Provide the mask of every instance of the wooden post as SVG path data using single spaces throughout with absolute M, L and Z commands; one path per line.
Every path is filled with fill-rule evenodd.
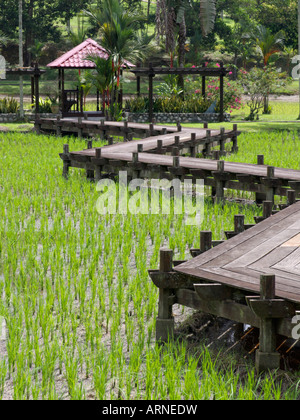
M 256 194 L 255 192 L 256 198 L 256 200 L 255 200 L 257 204 L 262 204 L 266 199 L 266 194 L 257 192 Z M 264 155 L 257 155 L 257 165 L 264 165 Z
M 220 158 L 220 151 L 218 150 L 214 150 L 212 153 L 213 160 L 219 160 Z
M 274 204 L 274 188 L 272 187 L 267 187 L 266 196 L 266 200 L 268 201 L 272 201 Z M 275 174 L 275 168 L 271 166 L 268 166 L 267 169 L 267 178 L 271 178 L 270 179 L 274 178 Z
M 178 168 L 180 167 L 180 158 L 178 156 L 174 156 L 173 159 L 173 167 Z
M 133 152 L 132 155 L 132 161 L 133 163 L 137 163 L 139 158 L 138 155 L 138 153 L 137 152 Z
M 273 201 L 264 201 L 263 204 L 263 218 L 268 218 L 272 215 L 273 205 Z
M 59 123 L 60 123 L 60 117 L 61 116 L 57 115 L 56 122 L 56 136 L 60 137 L 62 133 L 61 126 Z
M 153 70 L 152 63 L 149 63 L 149 121 L 152 121 L 153 117 L 153 79 L 155 75 L 154 76 Z
M 212 232 L 210 231 L 201 231 L 200 234 L 200 250 L 202 254 L 212 248 Z
M 264 165 L 264 155 L 257 155 L 257 165 Z
M 275 369 L 280 367 L 280 354 L 276 350 L 276 337 L 275 320 L 271 318 L 261 318 L 260 325 L 260 342 L 259 349 L 256 353 L 256 367 L 259 372 L 264 371 L 270 369 Z M 260 280 L 260 299 L 264 301 L 270 301 L 275 299 L 275 275 L 261 275 Z
M 196 157 L 196 133 L 191 133 L 191 144 L 192 142 L 190 149 L 190 153 L 191 157 Z
M 180 143 L 180 136 L 175 136 L 174 139 L 174 143 L 175 147 L 179 147 Z
M 100 166 L 96 166 L 95 173 L 95 181 L 99 181 L 101 178 L 101 166 L 99 165 Z M 97 148 L 96 150 L 95 148 L 95 158 L 97 159 L 101 159 L 101 155 L 102 151 L 101 148 Z
M 179 148 L 175 146 L 172 147 L 172 153 L 171 151 L 172 156 L 179 156 Z
M 245 216 L 243 215 L 235 215 L 234 218 L 234 232 L 236 233 L 240 233 L 244 231 L 245 230 L 245 226 L 244 222 Z
M 159 297 L 158 316 L 156 322 L 156 341 L 167 342 L 169 338 L 174 335 L 174 319 L 172 315 L 172 303 L 170 303 L 170 299 L 171 293 L 170 289 L 164 288 L 165 289 L 159 288 Z M 160 251 L 160 266 L 159 270 L 161 274 L 171 272 L 173 268 L 173 251 L 170 249 L 162 248 Z
M 216 179 L 215 196 L 215 201 L 218 203 L 223 201 L 224 199 L 224 182 L 222 179 L 218 178 Z M 225 162 L 223 161 L 218 161 L 217 164 L 217 172 L 221 173 L 220 174 L 224 173 Z
M 237 153 L 238 151 L 238 143 L 237 128 L 237 124 L 234 124 L 233 127 L 233 132 L 236 133 L 232 138 L 232 153 Z
M 209 155 L 211 151 L 211 130 L 207 130 L 206 133 L 206 142 L 203 150 L 202 153 L 205 157 L 209 156 Z
M 226 155 L 225 154 L 225 128 L 223 127 L 221 127 L 220 132 L 220 156 Z
M 124 127 L 123 140 L 125 143 L 128 139 L 128 121 L 124 121 Z
M 287 193 L 287 205 L 289 206 L 295 203 L 296 201 L 296 191 L 294 190 L 288 190 Z
M 66 158 L 70 157 L 69 156 L 69 145 L 67 144 L 66 143 L 63 147 L 63 153 L 65 156 L 64 155 L 63 166 L 63 177 L 67 179 L 68 177 L 70 164 L 70 160 Z
M 157 142 L 157 152 L 161 154 L 162 153 L 163 141 L 162 139 L 158 139 Z
M 82 127 L 82 117 L 78 117 L 78 138 L 82 138 L 83 134 Z

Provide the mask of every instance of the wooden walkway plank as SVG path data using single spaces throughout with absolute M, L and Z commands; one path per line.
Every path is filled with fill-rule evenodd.
M 174 270 L 186 276 L 191 276 L 202 281 L 211 281 L 235 287 L 241 290 L 258 293 L 260 285 L 260 276 L 266 274 L 276 274 L 276 296 L 295 302 L 300 303 L 300 271 L 298 267 L 300 263 L 300 246 L 283 246 L 287 244 L 294 244 L 293 239 L 300 235 L 300 201 L 263 221 L 229 240 L 183 264 L 177 266 Z

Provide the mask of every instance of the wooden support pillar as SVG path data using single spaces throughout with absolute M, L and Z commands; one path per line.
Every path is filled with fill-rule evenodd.
M 156 341 L 167 342 L 169 338 L 174 335 L 174 319 L 172 315 L 172 302 L 170 302 L 172 294 L 171 290 L 167 288 L 159 288 L 159 295 L 158 316 L 156 322 Z M 160 273 L 170 273 L 173 268 L 173 251 L 170 249 L 162 248 L 160 251 Z
M 123 137 L 123 141 L 126 142 L 128 141 L 128 121 L 124 121 L 124 130 Z
M 94 175 L 94 170 L 87 169 L 86 171 L 86 175 L 88 180 L 94 180 L 95 174 Z M 87 147 L 89 150 L 93 148 L 93 144 L 92 140 L 88 140 L 87 143 Z
M 289 206 L 295 203 L 296 201 L 296 191 L 294 190 L 288 190 L 287 193 L 287 205 Z
M 272 201 L 274 204 L 274 189 L 272 186 L 268 186 L 267 188 L 266 195 L 266 200 L 268 201 Z M 267 169 L 267 178 L 271 180 L 275 175 L 275 168 L 271 166 L 268 166 Z
M 202 254 L 212 248 L 212 232 L 210 231 L 201 231 L 200 234 L 200 250 Z
M 66 143 L 63 147 L 63 153 L 64 157 L 63 164 L 63 177 L 67 179 L 68 177 L 70 164 L 69 153 L 69 145 L 67 144 Z
M 192 248 L 191 247 L 190 252 L 193 258 L 207 251 L 212 248 L 212 232 L 210 231 L 201 231 L 200 234 L 200 248 Z
M 236 133 L 232 138 L 232 153 L 237 153 L 238 151 L 238 143 L 237 128 L 237 124 L 234 124 L 233 127 L 233 132 Z
M 100 181 L 101 179 L 101 168 L 100 164 L 99 167 L 97 164 L 95 171 L 95 181 Z M 97 148 L 96 150 L 95 148 L 95 158 L 97 159 L 101 159 L 101 148 Z
M 238 215 L 235 215 L 234 218 L 234 232 L 237 234 L 243 232 L 245 229 L 245 224 L 244 222 L 245 216 L 242 214 Z
M 276 350 L 276 328 L 275 319 L 271 317 L 261 317 L 260 326 L 260 342 L 259 349 L 256 353 L 256 367 L 259 372 L 268 370 L 269 369 L 276 369 L 280 367 L 280 354 Z M 275 299 L 275 275 L 262 275 L 260 278 L 260 297 L 261 301 L 265 301 L 270 302 Z
M 191 142 L 190 153 L 191 157 L 196 157 L 197 152 L 196 141 L 196 133 L 191 133 Z
M 158 139 L 157 142 L 157 152 L 158 154 L 162 154 L 163 142 L 163 140 L 162 139 Z
M 220 156 L 224 156 L 225 154 L 225 129 L 226 128 L 222 127 L 220 129 Z
M 57 115 L 56 122 L 56 134 L 59 138 L 60 137 L 62 133 L 60 121 L 60 117 L 61 116 Z
M 218 203 L 223 201 L 224 199 L 224 180 L 223 180 L 221 175 L 224 173 L 224 168 L 225 162 L 223 161 L 218 161 L 217 164 L 217 174 L 215 175 L 220 175 L 216 178 L 215 193 L 215 202 L 217 202 Z
M 210 155 L 211 151 L 211 130 L 207 130 L 206 133 L 206 142 L 204 147 L 202 153 L 204 157 L 208 157 Z
M 78 117 L 78 124 L 77 126 L 78 138 L 82 138 L 83 136 L 83 132 L 82 127 L 83 129 L 82 122 L 82 117 Z
M 263 204 L 263 217 L 264 219 L 268 218 L 272 215 L 273 207 L 273 201 L 264 201 Z
M 256 194 L 255 192 L 256 200 L 255 198 L 256 204 L 262 204 L 266 199 L 266 194 L 257 192 Z M 264 164 L 264 155 L 257 155 L 257 165 L 259 165 L 263 166 Z

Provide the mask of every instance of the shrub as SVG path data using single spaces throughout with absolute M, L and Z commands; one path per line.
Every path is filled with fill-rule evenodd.
M 211 104 L 211 101 L 207 99 L 203 99 L 201 96 L 195 97 L 188 96 L 184 101 L 180 96 L 174 96 L 169 97 L 161 97 L 161 96 L 154 98 L 153 105 L 153 112 L 158 113 L 205 113 Z M 138 97 L 126 101 L 126 109 L 130 112 L 140 113 L 144 113 L 149 111 L 149 102 L 148 98 L 144 97 Z
M 44 99 L 40 98 L 39 101 L 39 112 L 42 113 L 52 113 L 52 108 L 51 110 L 52 104 L 52 103 L 49 97 Z M 32 108 L 36 109 L 35 108 L 35 101 L 32 105 Z
M 0 112 L 1 114 L 10 113 L 17 113 L 19 110 L 19 104 L 17 100 L 13 98 L 2 98 L 4 99 L 0 99 Z

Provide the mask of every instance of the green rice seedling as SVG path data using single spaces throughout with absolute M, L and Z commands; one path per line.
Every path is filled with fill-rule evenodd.
M 7 371 L 8 371 L 7 365 L 5 360 L 1 359 L 0 364 L 0 400 L 2 400 L 4 392 L 4 388 L 7 375 Z
M 163 246 L 173 247 L 176 259 L 188 259 L 190 247 L 199 247 L 200 230 L 211 230 L 215 239 L 224 239 L 224 231 L 233 229 L 234 214 L 243 213 L 247 223 L 253 223 L 253 217 L 262 213 L 254 205 L 242 206 L 232 201 L 215 206 L 209 196 L 205 198 L 203 219 L 199 226 L 186 226 L 181 215 L 142 214 L 114 215 L 98 215 L 95 205 L 99 196 L 94 184 L 86 181 L 84 171 L 71 169 L 68 181 L 61 177 L 61 162 L 58 156 L 65 143 L 69 142 L 71 150 L 81 150 L 87 146 L 83 140 L 7 133 L 0 135 L 0 163 L 3 170 L 0 174 L 0 215 L 0 313 L 6 320 L 7 332 L 0 363 L 0 395 L 4 398 L 10 395 L 6 384 L 14 383 L 14 398 L 27 399 L 85 399 L 92 392 L 96 399 L 120 398 L 179 399 L 274 399 L 283 398 L 284 385 L 275 373 L 271 378 L 262 377 L 258 379 L 251 363 L 240 370 L 237 363 L 202 349 L 202 341 L 197 350 L 191 351 L 186 344 L 174 342 L 161 347 L 155 344 L 155 329 L 158 304 L 158 291 L 148 276 L 148 268 L 157 269 L 159 265 L 159 249 Z M 239 155 L 233 155 L 227 158 L 255 162 L 255 155 L 264 153 L 267 163 L 281 162 L 296 167 L 296 159 L 284 156 L 283 150 L 297 150 L 298 136 L 287 132 L 279 138 L 277 134 L 251 133 L 241 135 Z M 299 386 L 290 387 L 287 398 L 299 398 Z

